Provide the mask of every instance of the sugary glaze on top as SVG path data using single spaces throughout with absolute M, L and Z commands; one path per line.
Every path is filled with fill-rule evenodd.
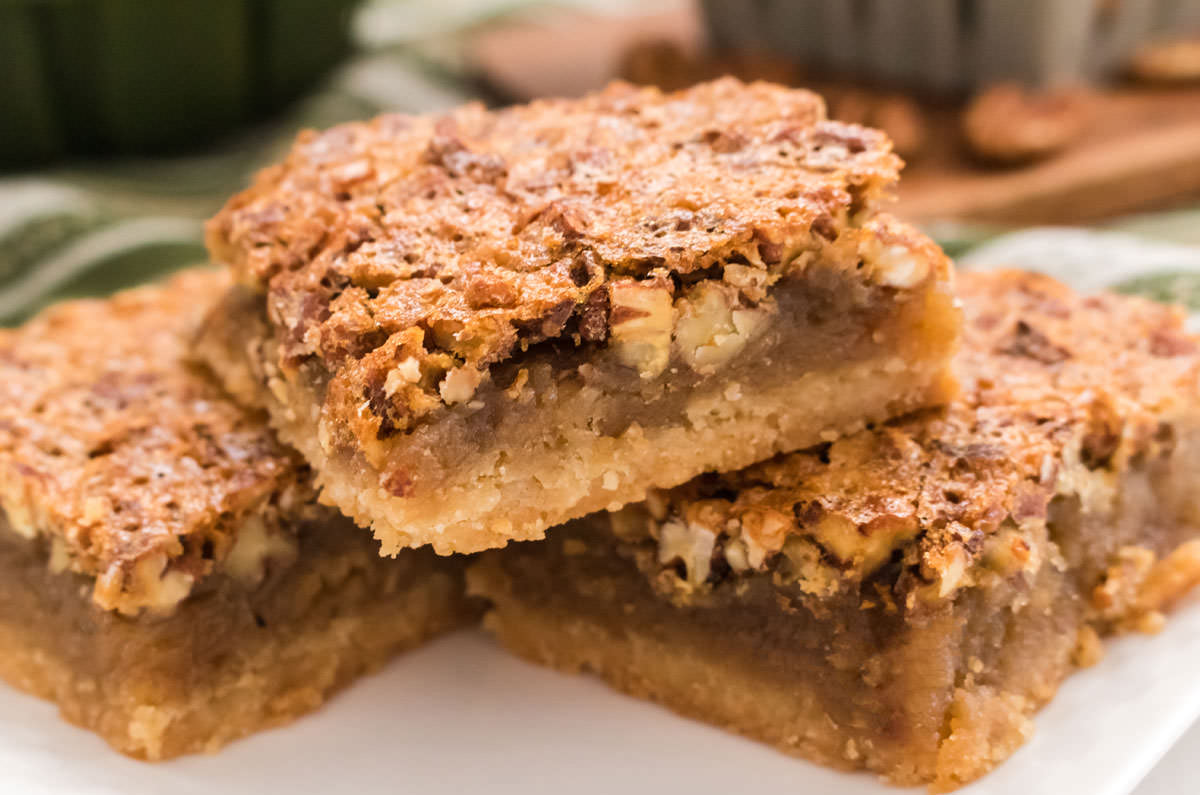
M 827 596 L 889 570 L 887 592 L 909 602 L 945 599 L 992 573 L 1011 574 L 1045 564 L 1045 525 L 1051 499 L 1059 495 L 1079 500 L 1083 510 L 1105 515 L 1116 499 L 1119 475 L 1138 462 L 1170 453 L 1180 434 L 1200 427 L 1200 347 L 1183 329 L 1181 310 L 1140 299 L 1104 293 L 1082 297 L 1049 277 L 1013 271 L 962 273 L 957 282 L 965 313 L 964 341 L 956 364 L 963 394 L 944 410 L 926 412 L 862 432 L 817 449 L 787 455 L 736 473 L 703 477 L 615 515 L 614 530 L 632 542 L 654 537 L 659 580 L 680 595 L 701 592 L 730 574 L 774 569 L 816 596 Z
M 288 552 L 279 538 L 279 515 L 298 516 L 313 498 L 303 462 L 276 442 L 261 418 L 232 404 L 206 375 L 185 362 L 190 335 L 206 309 L 231 284 L 227 274 L 198 269 L 176 276 L 164 285 L 130 290 L 107 300 L 76 300 L 47 309 L 21 328 L 0 331 L 0 530 L 46 540 L 52 568 L 95 576 L 94 601 L 103 608 L 132 612 L 144 607 L 167 611 L 217 566 L 231 561 L 241 574 L 254 578 L 265 554 Z
M 283 375 L 344 396 L 330 409 L 349 424 L 364 404 L 367 427 L 356 430 L 360 444 L 406 431 L 460 392 L 470 393 L 491 365 L 519 355 L 529 346 L 552 338 L 576 345 L 603 344 L 616 322 L 643 314 L 643 303 L 620 307 L 622 285 L 638 284 L 676 296 L 698 281 L 722 278 L 724 264 L 734 264 L 740 284 L 752 286 L 738 299 L 753 305 L 788 270 L 803 269 L 812 259 L 798 254 L 836 245 L 855 250 L 829 259 L 856 281 L 896 280 L 885 263 L 863 260 L 856 250 L 867 242 L 909 250 L 941 279 L 947 273 L 941 253 L 913 230 L 871 217 L 871 206 L 895 182 L 900 164 L 883 133 L 825 119 L 823 102 L 810 92 L 726 79 L 672 94 L 618 84 L 578 100 L 548 100 L 492 112 L 473 104 L 441 116 L 387 116 L 301 135 L 285 161 L 260 173 L 250 188 L 233 198 L 207 227 L 213 259 L 233 265 L 239 281 L 263 292 Z M 900 282 L 912 275 L 911 262 L 903 263 Z

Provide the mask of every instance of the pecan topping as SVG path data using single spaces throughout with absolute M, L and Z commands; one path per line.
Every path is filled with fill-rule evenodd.
M 579 331 L 582 338 L 589 342 L 602 342 L 607 338 L 609 323 L 609 296 L 607 290 L 597 290 L 590 294 L 579 315 Z
M 1089 404 L 1085 428 L 1085 434 L 1081 446 L 1081 461 L 1090 469 L 1102 468 L 1108 464 L 1120 443 L 1124 426 L 1124 421 L 1109 398 L 1101 396 Z

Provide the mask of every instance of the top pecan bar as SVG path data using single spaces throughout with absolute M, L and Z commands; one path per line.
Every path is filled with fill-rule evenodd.
M 328 500 L 378 531 L 388 551 L 415 542 L 460 552 L 538 536 L 552 523 L 641 497 L 647 486 L 678 483 L 705 469 L 742 465 L 944 397 L 944 364 L 957 335 L 948 263 L 933 243 L 873 209 L 897 176 L 900 163 L 883 133 L 826 120 L 821 100 L 809 92 L 725 79 L 672 95 L 618 84 L 584 99 L 545 101 L 494 112 L 472 105 L 439 117 L 390 116 L 302 135 L 283 163 L 265 170 L 209 223 L 208 240 L 214 259 L 231 264 L 243 286 L 212 319 L 205 354 L 236 395 L 269 409 L 282 434 L 317 466 Z

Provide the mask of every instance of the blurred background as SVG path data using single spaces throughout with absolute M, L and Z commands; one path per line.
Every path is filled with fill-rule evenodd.
M 671 89 L 725 74 L 810 87 L 826 96 L 832 116 L 887 129 L 907 163 L 895 211 L 929 230 L 966 268 L 978 263 L 1021 266 L 1049 272 L 1081 289 L 1114 288 L 1200 307 L 1200 0 L 367 0 L 0 0 L 0 324 L 15 323 L 55 298 L 108 292 L 205 259 L 202 223 L 260 167 L 282 156 L 296 131 L 390 111 L 429 112 L 476 98 L 490 104 L 583 93 L 617 77 Z M 1139 795 L 1194 791 L 1200 732 L 1195 730 L 1139 789 Z
M 895 212 L 923 226 L 965 263 L 987 261 L 1040 267 L 1084 287 L 1111 286 L 1200 305 L 1200 138 L 1200 0 L 440 0 L 2 0 L 0 15 L 0 323 L 14 323 L 54 298 L 106 292 L 203 259 L 202 222 L 257 169 L 282 155 L 296 131 L 395 110 L 426 113 L 476 98 L 490 104 L 583 93 L 616 78 L 673 89 L 724 74 L 809 87 L 824 94 L 833 117 L 884 128 L 907 163 Z

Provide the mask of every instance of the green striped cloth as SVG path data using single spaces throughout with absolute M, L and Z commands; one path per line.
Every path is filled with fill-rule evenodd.
M 530 13 L 531 3 L 518 0 L 459 0 L 454 3 L 418 3 L 402 0 L 376 0 L 365 7 L 355 26 L 363 53 L 344 65 L 316 92 L 275 121 L 244 132 L 218 150 L 183 157 L 108 161 L 0 179 L 0 324 L 17 323 L 47 303 L 61 298 L 106 293 L 203 260 L 202 223 L 261 166 L 279 157 L 299 128 L 324 126 L 389 110 L 428 111 L 453 106 L 473 96 L 460 53 L 461 32 L 500 13 Z M 966 265 L 982 262 L 1017 265 L 1046 270 L 1079 287 L 1109 286 L 1200 306 L 1200 247 L 1200 208 L 1129 219 L 1112 226 L 1117 231 L 1039 230 L 995 237 L 1002 230 L 936 226 L 929 231 Z M 643 5 L 630 0 L 604 8 L 613 13 Z M 598 5 L 599 0 L 575 0 L 574 4 Z

